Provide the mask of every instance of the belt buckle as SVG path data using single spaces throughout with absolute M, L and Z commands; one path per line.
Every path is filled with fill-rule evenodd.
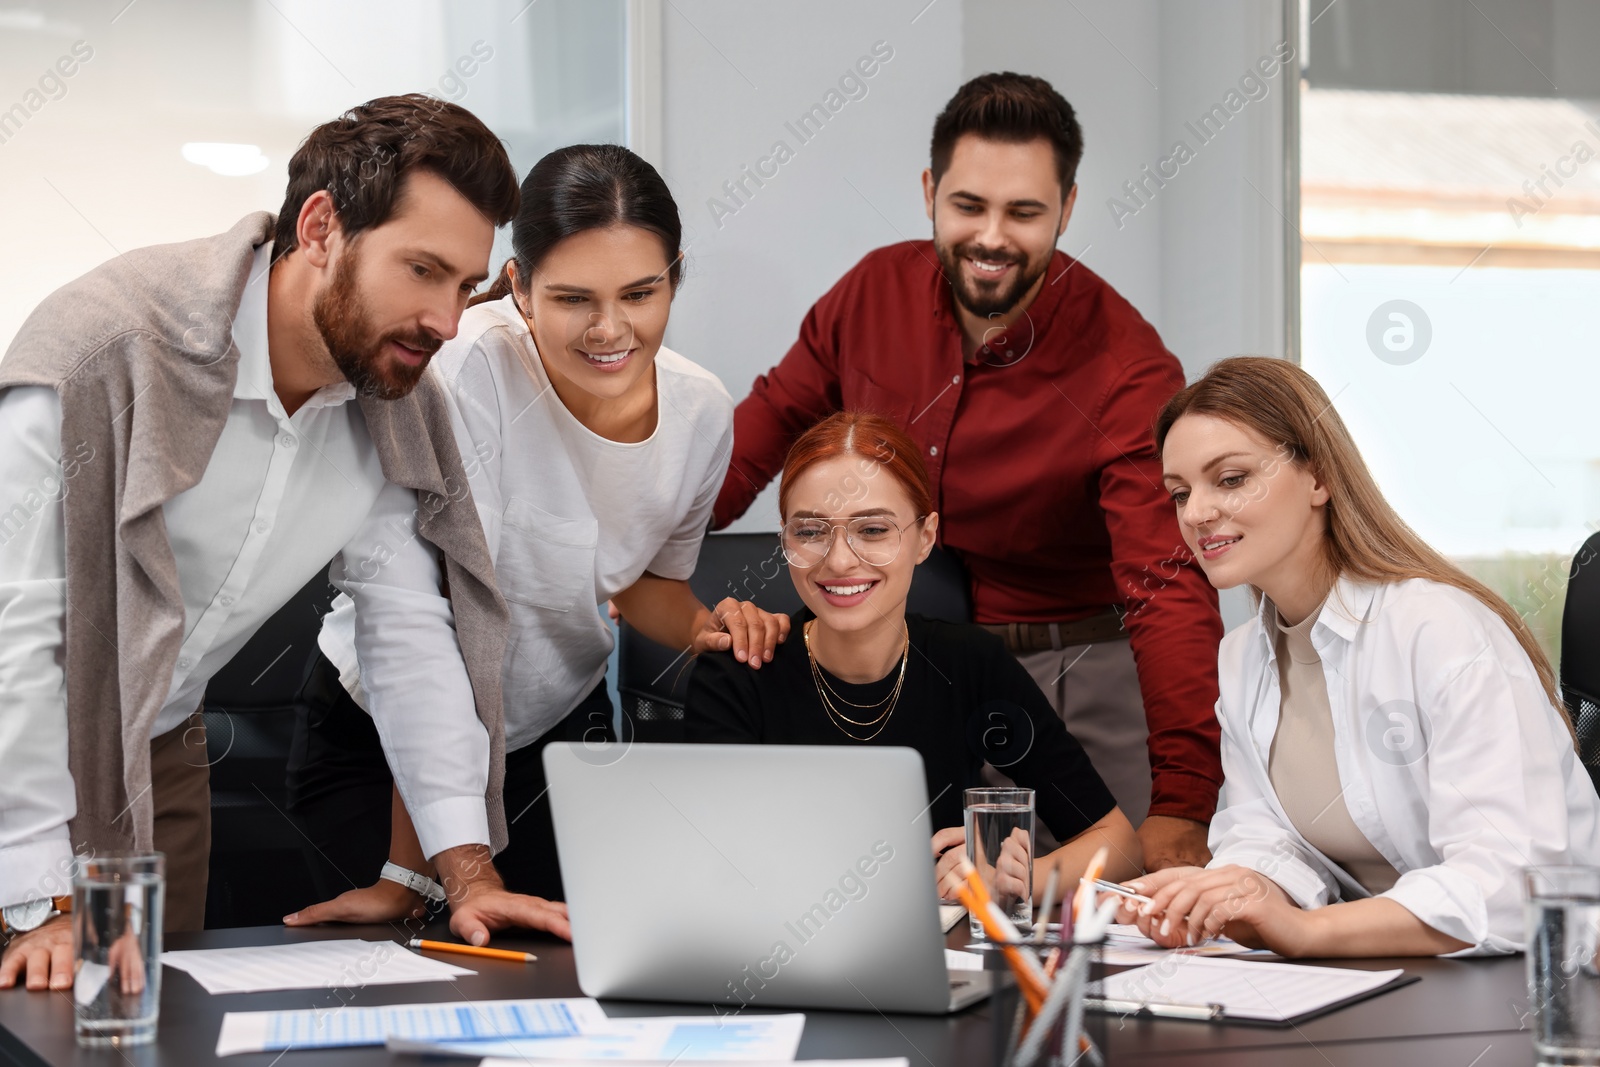
M 1030 651 L 1024 639 L 1024 632 L 1021 624 L 1015 621 L 1011 621 L 1006 624 L 1007 629 L 1006 640 L 1009 647 L 1018 655 Z

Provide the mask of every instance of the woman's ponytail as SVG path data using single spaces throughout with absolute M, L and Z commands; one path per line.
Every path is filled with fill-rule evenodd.
M 513 290 L 509 268 L 512 260 L 508 260 L 502 267 L 499 274 L 487 291 L 475 295 L 469 299 L 467 306 L 471 307 L 481 303 L 497 300 L 512 294 Z

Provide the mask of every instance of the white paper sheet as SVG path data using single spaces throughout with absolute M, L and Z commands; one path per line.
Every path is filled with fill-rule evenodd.
M 1400 969 L 1372 971 L 1174 954 L 1171 959 L 1104 978 L 1104 996 L 1108 999 L 1189 1005 L 1221 1004 L 1228 1017 L 1282 1022 L 1377 988 L 1405 973 Z
M 806 1016 L 797 1014 L 628 1018 L 608 1019 L 594 1025 L 586 1025 L 580 1037 L 451 1042 L 392 1039 L 386 1043 L 391 1051 L 467 1057 L 496 1057 L 514 1060 L 626 1061 L 713 1062 L 786 1062 L 794 1061 Z
M 362 1007 L 334 1006 L 322 1009 L 225 1013 L 215 1055 L 222 1056 L 254 1052 L 382 1045 L 397 1034 L 415 1040 L 441 1040 L 508 1035 L 548 1035 L 564 1037 L 583 1033 L 607 1020 L 596 1001 L 584 997 L 470 1002 L 457 1000 L 429 1003 Z
M 983 959 L 979 954 L 961 950 L 946 948 L 945 957 L 947 970 L 974 971 L 981 971 L 983 967 Z
M 333 987 L 359 988 L 364 986 L 447 980 L 478 972 L 416 954 L 396 942 L 343 939 L 270 946 L 164 952 L 162 963 L 188 973 L 211 994 Z
M 94 1002 L 111 976 L 110 966 L 83 958 L 79 962 L 74 984 L 74 998 L 77 1006 L 84 1007 Z
M 1106 943 L 1102 951 L 1102 962 L 1110 965 L 1123 966 L 1138 966 L 1151 963 L 1174 954 L 1182 954 L 1211 957 L 1244 955 L 1257 952 L 1224 937 L 1217 937 L 1185 949 L 1164 949 L 1152 940 L 1146 937 L 1133 925 L 1113 924 L 1108 931 Z
M 941 928 L 941 932 L 948 933 L 966 917 L 966 908 L 960 905 L 940 905 L 939 908 Z

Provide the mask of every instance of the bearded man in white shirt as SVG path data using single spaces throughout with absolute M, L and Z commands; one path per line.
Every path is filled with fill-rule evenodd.
M 432 858 L 449 889 L 456 932 L 472 940 L 506 924 L 565 930 L 565 909 L 503 892 L 488 847 L 503 840 L 500 678 L 507 619 L 441 394 L 422 374 L 434 352 L 455 333 L 469 294 L 485 278 L 495 227 L 511 220 L 518 204 L 518 180 L 499 140 L 465 109 L 415 94 L 373 100 L 312 131 L 290 162 L 287 196 L 280 215 L 252 214 L 218 237 L 128 252 L 57 291 L 30 315 L 0 363 L 0 907 L 7 934 L 0 985 L 60 989 L 73 983 L 70 923 L 59 909 L 76 853 L 151 847 L 167 854 L 167 930 L 203 926 L 210 829 L 208 771 L 199 710 L 207 681 L 294 592 L 324 567 L 378 619 L 397 619 L 413 642 L 368 666 L 390 678 L 466 675 L 477 703 L 480 733 L 462 740 L 483 756 L 480 780 L 463 784 L 491 809 L 491 843 L 459 846 Z M 386 562 L 409 552 L 429 559 L 421 580 L 388 573 Z

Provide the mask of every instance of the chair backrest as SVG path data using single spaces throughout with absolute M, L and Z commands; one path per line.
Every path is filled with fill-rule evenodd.
M 207 684 L 204 709 L 213 791 L 264 789 L 277 802 L 284 791 L 284 769 L 294 722 L 294 704 L 324 616 L 336 592 L 327 579 L 325 571 L 321 571 L 264 623 L 234 657 Z
M 623 717 L 623 736 L 650 741 L 681 741 L 683 708 L 691 659 L 680 649 L 668 649 L 644 637 L 623 621 L 619 626 L 618 688 Z M 728 596 L 750 601 L 770 612 L 793 613 L 803 606 L 789 576 L 775 533 L 715 533 L 705 536 L 690 587 L 702 602 L 711 606 Z M 964 568 L 953 554 L 938 546 L 918 568 L 907 599 L 908 612 L 963 623 L 971 619 L 970 589 Z
M 204 713 L 211 781 L 212 843 L 206 917 L 207 928 L 262 925 L 316 898 L 308 842 L 286 813 L 285 779 L 296 719 L 295 702 L 325 614 L 335 593 L 323 569 L 270 618 L 207 684 Z
M 1600 791 L 1600 532 L 1589 537 L 1574 558 L 1567 587 L 1562 622 L 1562 649 L 1560 671 L 1562 694 L 1577 732 L 1579 757 L 1596 786 Z

